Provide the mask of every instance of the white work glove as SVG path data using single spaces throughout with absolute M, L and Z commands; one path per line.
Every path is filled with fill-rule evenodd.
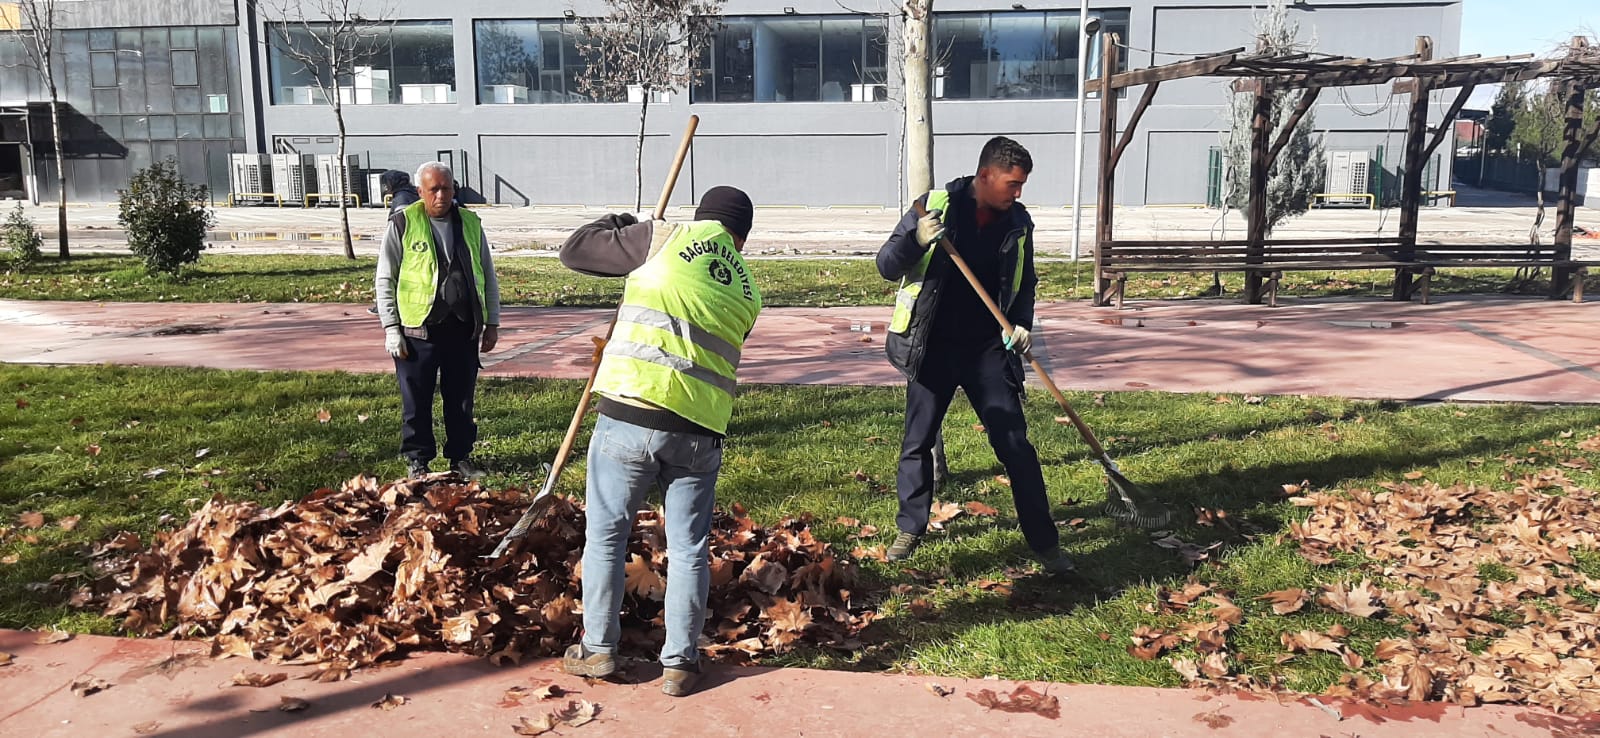
M 1002 334 L 1005 348 L 1020 355 L 1027 355 L 1031 348 L 1031 331 L 1017 324 L 1009 335 Z
M 939 241 L 945 233 L 945 227 L 941 220 L 942 210 L 935 209 L 929 211 L 918 220 L 916 231 L 916 238 L 919 245 L 925 247 L 929 246 Z
M 397 326 L 390 326 L 385 329 L 385 349 L 393 358 L 404 359 L 409 355 L 407 344 L 401 328 Z

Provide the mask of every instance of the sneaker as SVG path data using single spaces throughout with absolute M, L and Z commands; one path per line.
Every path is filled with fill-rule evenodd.
M 562 667 L 565 672 L 572 675 L 599 678 L 607 677 L 615 672 L 617 667 L 615 657 L 611 654 L 590 652 L 580 644 L 573 644 L 567 649 L 562 660 Z
M 430 473 L 428 462 L 413 459 L 407 461 L 408 469 L 408 477 L 411 479 L 420 479 Z
M 378 310 L 376 306 L 369 306 L 366 310 L 369 314 L 376 315 L 378 314 Z
M 1074 562 L 1063 550 L 1058 547 L 1046 552 L 1034 554 L 1045 573 L 1051 576 L 1078 581 L 1082 581 L 1083 579 Z
M 482 479 L 487 473 L 469 458 L 465 459 L 455 460 L 450 463 L 450 472 L 459 476 L 466 480 Z
M 921 535 L 900 532 L 891 546 L 887 549 L 886 556 L 889 561 L 899 561 L 910 557 L 915 550 L 919 546 L 922 539 Z
M 663 673 L 663 681 L 661 690 L 664 694 L 675 697 L 686 696 L 692 692 L 700 676 L 698 665 L 686 665 L 678 667 L 665 667 Z

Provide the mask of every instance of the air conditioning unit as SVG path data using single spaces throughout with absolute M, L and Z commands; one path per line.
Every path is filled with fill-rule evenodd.
M 520 104 L 529 102 L 529 89 L 523 85 L 487 85 L 482 87 L 482 96 L 483 104 Z
M 271 158 L 272 168 L 273 191 L 286 202 L 300 202 L 308 192 L 315 192 L 317 188 L 315 157 L 310 154 L 272 154 Z
M 887 84 L 851 84 L 852 102 L 879 102 L 887 99 Z
M 1364 205 L 1368 204 L 1370 151 L 1356 149 L 1354 150 L 1329 150 L 1326 155 L 1326 168 L 1323 192 L 1334 197 L 1325 197 L 1325 202 L 1332 204 L 1355 204 Z M 1338 195 L 1351 195 L 1348 197 L 1338 197 Z
M 273 192 L 273 186 L 271 164 L 271 156 L 266 154 L 233 153 L 230 157 L 230 191 L 236 195 L 247 193 L 258 194 Z
M 403 104 L 442 104 L 455 102 L 454 91 L 449 84 L 402 84 L 400 88 Z
M 644 100 L 644 89 L 642 85 L 628 85 L 628 103 L 642 103 Z M 665 90 L 654 90 L 650 102 L 655 103 L 667 103 L 670 99 L 670 93 Z
M 314 154 L 316 181 L 318 185 L 317 193 L 328 195 L 355 194 L 365 201 L 364 182 L 360 177 L 359 157 L 355 155 L 346 155 L 344 178 L 344 193 L 340 192 L 340 183 L 338 159 L 337 154 Z

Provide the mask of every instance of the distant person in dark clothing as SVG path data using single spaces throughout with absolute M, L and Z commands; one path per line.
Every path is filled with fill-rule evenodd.
M 420 196 L 415 186 L 407 173 L 397 170 L 389 170 L 380 175 L 380 181 L 383 195 L 391 196 L 389 207 L 391 213 L 398 212 L 411 204 L 420 200 Z

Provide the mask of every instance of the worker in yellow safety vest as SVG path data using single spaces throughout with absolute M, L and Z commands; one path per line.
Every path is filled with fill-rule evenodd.
M 709 544 L 715 487 L 732 410 L 742 347 L 761 309 L 761 294 L 741 253 L 752 224 L 753 206 L 745 192 L 724 185 L 705 192 L 691 223 L 670 223 L 612 214 L 577 230 L 562 246 L 559 257 L 566 266 L 587 275 L 628 277 L 614 332 L 604 348 L 594 385 L 599 416 L 588 450 L 586 541 L 582 561 L 583 641 L 568 648 L 562 665 L 568 673 L 599 678 L 615 672 L 627 545 L 634 518 L 652 485 L 661 487 L 668 557 L 664 611 L 666 637 L 659 657 L 664 668 L 662 691 L 675 697 L 690 693 L 699 675 L 698 639 L 703 628 L 710 579 Z

